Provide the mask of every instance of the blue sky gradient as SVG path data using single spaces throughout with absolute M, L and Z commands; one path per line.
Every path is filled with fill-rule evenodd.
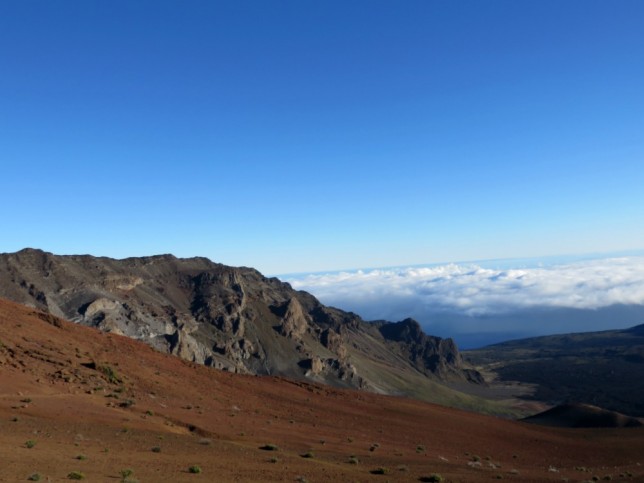
M 58 253 L 87 253 L 117 257 L 170 253 L 180 256 L 205 256 L 225 264 L 253 266 L 268 274 L 482 259 L 644 249 L 644 1 L 327 1 L 168 2 L 164 1 L 24 1 L 0 2 L 0 136 L 2 233 L 0 251 L 8 252 L 31 246 Z

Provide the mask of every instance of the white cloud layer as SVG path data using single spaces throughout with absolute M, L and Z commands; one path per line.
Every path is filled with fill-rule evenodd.
M 501 314 L 535 308 L 597 309 L 617 304 L 644 305 L 644 257 L 622 257 L 578 262 L 554 266 L 516 269 L 492 269 L 473 264 L 465 265 L 450 264 L 441 266 L 364 270 L 324 274 L 314 274 L 288 279 L 294 288 L 308 291 L 320 299 L 323 303 L 354 311 L 366 318 L 388 318 L 396 320 L 414 313 L 445 311 L 474 317 Z

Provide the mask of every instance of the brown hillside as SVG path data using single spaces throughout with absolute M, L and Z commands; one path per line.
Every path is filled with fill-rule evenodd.
M 414 481 L 438 472 L 448 481 L 488 481 L 499 477 L 520 481 L 580 481 L 611 474 L 613 480 L 633 481 L 644 478 L 644 429 L 560 429 L 515 422 L 401 398 L 299 382 L 273 377 L 232 374 L 177 359 L 132 339 L 69 323 L 18 304 L 0 301 L 0 481 L 24 481 L 35 471 L 42 475 L 41 481 L 65 481 L 71 471 L 81 471 L 89 481 L 120 482 L 119 471 L 130 467 L 140 482 L 231 481 Z M 191 475 L 187 468 L 197 464 L 203 473 Z M 265 444 L 279 447 L 275 452 L 261 449 Z M 385 467 L 386 476 L 371 473 Z

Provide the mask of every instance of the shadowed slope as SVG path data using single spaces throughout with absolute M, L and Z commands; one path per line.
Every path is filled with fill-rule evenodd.
M 640 420 L 612 411 L 585 404 L 564 404 L 535 415 L 525 418 L 524 421 L 549 426 L 577 428 L 616 428 L 639 427 L 643 425 Z
M 555 405 L 574 402 L 593 405 L 637 417 L 644 417 L 644 328 L 644 324 L 630 329 L 555 335 L 516 340 L 464 352 L 464 357 L 481 371 L 495 375 L 498 383 L 518 381 L 524 385 L 528 384 L 535 385 L 535 391 L 529 398 Z

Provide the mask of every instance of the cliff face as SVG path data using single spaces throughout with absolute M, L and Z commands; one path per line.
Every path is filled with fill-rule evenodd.
M 418 323 L 410 319 L 397 323 L 382 322 L 368 323 L 355 314 L 324 306 L 310 294 L 293 290 L 290 285 L 275 278 L 266 278 L 254 269 L 228 267 L 203 258 L 180 259 L 167 255 L 119 260 L 86 256 L 58 256 L 38 250 L 28 249 L 16 253 L 0 255 L 0 296 L 41 309 L 75 322 L 139 339 L 158 349 L 198 363 L 234 372 L 304 377 L 334 385 L 355 387 L 390 393 L 406 393 L 406 387 L 419 381 L 478 380 L 477 373 L 466 368 L 453 341 L 425 335 Z

